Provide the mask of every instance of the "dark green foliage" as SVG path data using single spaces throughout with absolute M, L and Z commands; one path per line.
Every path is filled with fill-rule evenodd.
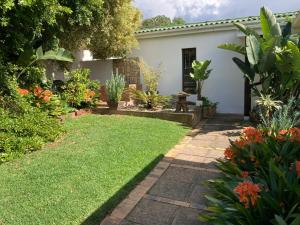
M 31 106 L 25 99 L 20 96 L 16 96 L 14 97 L 1 97 L 0 102 L 0 163 L 17 157 L 28 152 L 41 149 L 42 145 L 50 141 L 54 141 L 58 137 L 59 137 L 63 130 L 58 120 L 49 117 L 47 112 L 43 112 L 37 108 Z

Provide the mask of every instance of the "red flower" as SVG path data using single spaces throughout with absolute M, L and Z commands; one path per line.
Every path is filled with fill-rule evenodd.
M 252 206 L 255 206 L 256 203 L 258 198 L 259 198 L 259 193 L 261 190 L 258 184 L 255 184 L 251 182 L 247 181 L 239 183 L 234 189 L 234 192 L 238 194 L 239 194 L 239 200 L 242 204 L 243 202 L 245 208 L 249 208 L 249 202 L 251 202 Z
M 243 147 L 247 144 L 245 140 L 241 139 L 240 140 L 236 140 L 234 143 L 236 146 L 237 144 L 237 146 L 242 148 Z
M 18 91 L 20 95 L 25 95 L 29 94 L 29 91 L 26 89 L 18 88 Z
M 244 178 L 248 178 L 249 176 L 249 172 L 247 171 L 242 171 L 241 173 L 241 177 Z
M 300 177 L 300 161 L 299 160 L 297 161 L 296 162 L 295 164 L 296 168 L 297 177 Z
M 234 157 L 234 153 L 232 149 L 230 148 L 226 148 L 224 152 L 224 155 L 226 159 L 230 160 Z

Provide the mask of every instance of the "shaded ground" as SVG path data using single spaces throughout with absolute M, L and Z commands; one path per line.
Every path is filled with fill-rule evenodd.
M 216 158 L 223 157 L 223 151 L 229 144 L 228 138 L 233 139 L 238 136 L 242 127 L 240 118 L 222 115 L 207 121 L 199 129 L 194 131 L 194 135 L 185 139 L 181 144 L 175 146 L 142 183 L 114 210 L 110 217 L 103 221 L 101 225 L 115 225 L 119 224 L 124 225 L 198 225 L 203 224 L 197 218 L 198 213 L 202 210 L 205 204 L 205 200 L 204 196 L 208 191 L 203 183 L 209 179 L 216 178 L 219 174 L 214 166 Z M 139 199 L 138 195 L 141 195 Z

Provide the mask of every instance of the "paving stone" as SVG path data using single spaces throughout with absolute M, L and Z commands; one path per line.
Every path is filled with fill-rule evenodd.
M 131 221 L 139 224 L 148 225 L 166 225 L 171 224 L 174 218 L 176 212 L 179 207 L 174 205 L 159 202 L 147 199 L 142 199 L 135 208 L 130 214 L 127 218 L 128 221 Z
M 150 194 L 156 196 L 172 199 L 180 201 L 187 201 L 188 197 L 190 196 L 193 189 L 193 184 L 189 183 L 180 182 L 172 180 L 165 179 L 161 179 L 161 180 L 153 186 L 149 193 Z
M 192 145 L 191 147 L 188 147 L 179 153 L 182 154 L 196 156 L 201 156 L 203 157 L 207 155 L 210 149 Z M 178 157 L 180 157 L 179 154 Z
M 200 221 L 199 222 L 198 216 L 199 212 L 197 210 L 188 208 L 180 208 L 177 212 L 174 220 L 173 221 L 171 225 L 203 225 L 205 224 Z
M 195 177 L 199 176 L 200 171 L 192 170 L 194 169 L 181 168 L 173 167 L 169 167 L 166 172 L 165 172 L 161 178 L 162 180 L 166 180 L 178 182 L 189 183 L 194 183 L 195 181 Z
M 208 194 L 209 189 L 203 184 L 199 184 L 197 185 L 193 185 L 193 190 L 190 195 L 188 201 L 188 202 L 194 204 L 202 204 L 202 205 L 206 203 L 206 198 L 204 196 Z

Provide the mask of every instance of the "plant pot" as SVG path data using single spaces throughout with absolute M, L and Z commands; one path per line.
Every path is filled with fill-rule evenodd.
M 201 100 L 196 100 L 196 106 L 202 106 L 203 105 L 203 101 Z
M 117 110 L 118 106 L 118 102 L 116 102 L 108 101 L 107 103 L 109 107 L 110 110 Z
M 204 106 L 202 107 L 203 111 L 203 118 L 213 118 L 216 114 L 216 106 Z

